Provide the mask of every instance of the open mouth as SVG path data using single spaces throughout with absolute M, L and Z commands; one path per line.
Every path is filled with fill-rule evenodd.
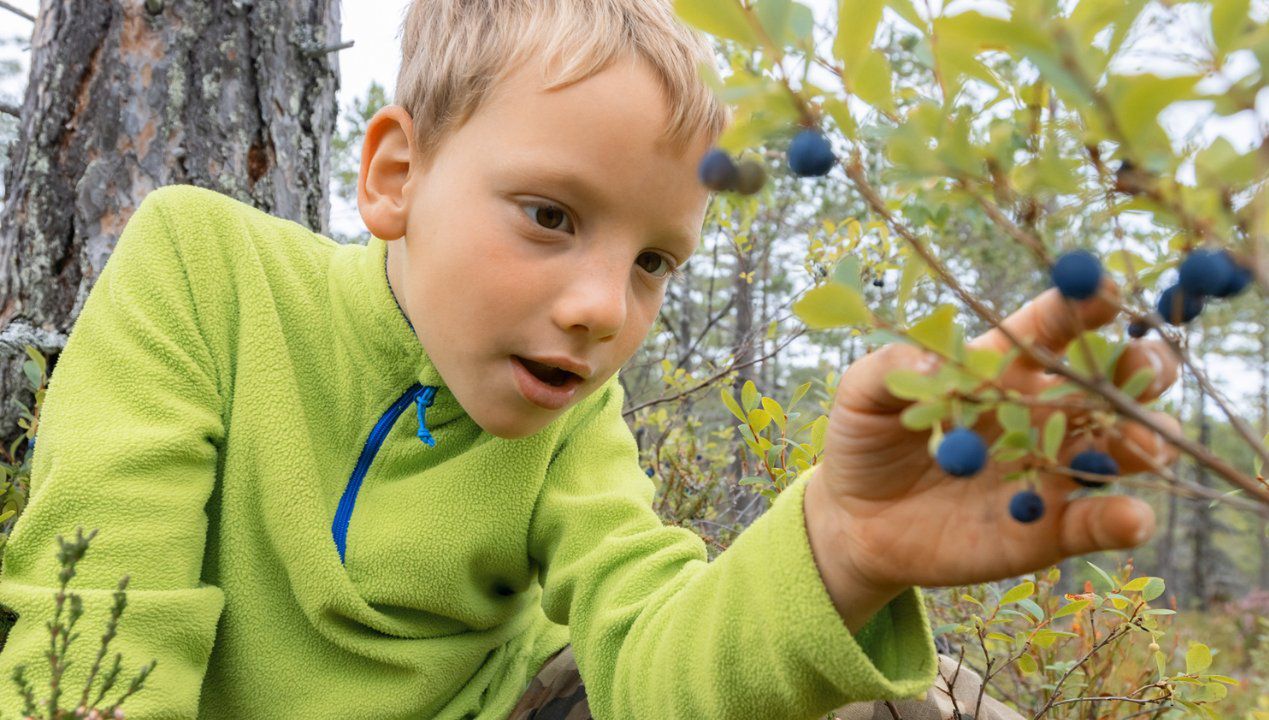
M 518 361 L 537 379 L 552 386 L 559 387 L 574 380 L 579 382 L 583 379 L 576 374 L 569 371 L 540 363 L 518 356 L 513 356 Z

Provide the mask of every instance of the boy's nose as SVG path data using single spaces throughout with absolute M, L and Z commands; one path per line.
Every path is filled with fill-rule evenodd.
M 582 265 L 573 276 L 563 295 L 557 299 L 553 313 L 555 324 L 568 333 L 583 331 L 594 341 L 606 340 L 616 335 L 624 327 L 630 269 L 613 262 L 597 263 Z

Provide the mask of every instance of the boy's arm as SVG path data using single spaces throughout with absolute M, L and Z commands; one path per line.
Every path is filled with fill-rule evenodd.
M 166 190 L 151 192 L 130 219 L 84 305 L 51 376 L 38 426 L 28 506 L 19 518 L 4 551 L 0 585 L 0 601 L 20 615 L 0 656 L 0 720 L 22 718 L 23 701 L 12 678 L 15 666 L 24 664 L 38 700 L 47 697 L 50 666 L 47 656 L 59 572 L 57 534 L 71 540 L 77 526 L 98 530 L 67 589 L 82 596 L 84 612 L 73 630 L 80 635 L 66 653 L 73 661 L 61 680 L 59 707 L 75 709 L 101 643 L 120 576 L 128 574 L 127 604 L 88 700 L 92 701 L 117 652 L 123 655 L 122 670 L 100 707 L 109 707 L 126 689 L 138 669 L 156 658 L 158 663 L 141 690 L 122 705 L 129 719 L 196 717 L 201 684 L 214 640 L 224 596 L 220 588 L 199 583 L 209 520 L 204 510 L 215 481 L 218 449 L 224 436 L 216 369 L 198 325 L 183 264 L 165 216 Z M 60 617 L 66 623 L 69 602 Z
M 574 652 L 595 717 L 719 718 L 814 718 L 851 701 L 921 696 L 933 683 L 938 663 L 919 589 L 908 588 L 880 609 L 852 634 L 828 594 L 811 552 L 803 511 L 804 493 L 813 472 L 804 473 L 712 563 L 701 539 L 687 529 L 664 525 L 650 506 L 656 489 L 638 465 L 637 446 L 621 415 L 622 391 L 614 379 L 593 398 L 590 411 L 556 456 L 537 503 L 530 531 L 530 551 L 539 566 L 544 611 L 553 622 L 569 625 Z

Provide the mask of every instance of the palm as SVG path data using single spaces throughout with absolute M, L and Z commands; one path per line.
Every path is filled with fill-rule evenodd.
M 1003 478 L 1024 465 L 1022 460 L 1002 464 L 991 461 L 973 478 L 950 477 L 929 457 L 929 431 L 915 432 L 902 426 L 898 417 L 909 402 L 895 398 L 885 389 L 884 376 L 899 367 L 930 372 L 937 366 L 920 364 L 932 355 L 907 344 L 892 344 L 858 361 L 843 375 L 832 410 L 820 476 L 847 520 L 844 524 L 854 565 L 865 578 L 882 586 L 948 586 L 1012 577 L 1054 564 L 1068 556 L 1100 549 L 1139 545 L 1138 532 L 1150 533 L 1154 516 L 1143 502 L 1124 496 L 1067 497 L 1079 487 L 1069 476 L 1041 471 L 1033 486 L 1045 502 L 1045 514 L 1028 525 L 1012 519 L 1008 510 L 1011 497 L 1027 486 Z M 1081 329 L 1095 329 L 1114 318 L 1115 286 L 1106 279 L 1102 297 L 1076 303 L 1079 323 L 1054 288 L 1003 321 L 1014 336 L 1060 354 Z M 1139 423 L 1122 423 L 1119 438 L 1108 438 L 1103 448 L 1118 462 L 1122 475 L 1147 470 L 1150 455 L 1168 463 L 1177 453 Z M 1062 381 L 1020 355 L 1001 378 L 1000 385 L 1030 396 Z M 1119 383 L 1149 362 L 1148 347 L 1167 349 L 1158 341 L 1134 341 L 1120 357 L 1115 378 Z M 1064 465 L 1090 443 L 1069 433 L 1088 417 L 1068 411 L 1068 435 L 1057 458 Z M 1176 363 L 1165 359 L 1156 379 L 1140 399 L 1153 400 L 1176 379 Z M 992 412 L 984 413 L 973 428 L 990 444 L 1003 433 Z M 971 341 L 970 347 L 988 347 L 1003 352 L 1013 345 L 998 329 Z M 1157 412 L 1151 418 L 1163 427 L 1179 428 L 1174 418 Z M 1048 412 L 1036 407 L 1032 413 L 1032 424 L 1042 426 Z

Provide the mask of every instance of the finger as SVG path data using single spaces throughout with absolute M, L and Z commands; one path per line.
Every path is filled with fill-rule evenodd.
M 891 343 L 871 353 L 852 364 L 839 383 L 837 402 L 849 410 L 867 414 L 896 413 L 911 405 L 913 401 L 896 397 L 886 388 L 884 378 L 892 370 L 905 369 L 927 374 L 936 373 L 942 360 L 936 353 L 905 343 Z
M 1059 541 L 1061 554 L 1065 557 L 1101 551 L 1133 548 L 1143 543 L 1153 535 L 1155 526 L 1155 517 L 1152 509 L 1146 502 L 1128 495 L 1078 497 L 1067 504 L 1062 514 Z
M 1154 471 L 1159 467 L 1167 467 L 1175 463 L 1179 456 L 1179 449 L 1154 430 L 1141 423 L 1134 421 L 1128 421 L 1119 424 L 1116 428 L 1118 433 L 1107 440 L 1107 452 L 1118 462 L 1121 476 L 1141 472 Z M 1152 412 L 1147 415 L 1153 423 L 1178 435 L 1182 433 L 1181 423 L 1174 417 L 1162 412 Z
M 1118 312 L 1119 289 L 1109 276 L 1104 276 L 1097 295 L 1089 299 L 1077 301 L 1067 299 L 1055 288 L 1048 289 L 1002 321 L 1001 326 L 1021 342 L 1037 345 L 1055 354 L 1062 355 L 1066 348 L 1080 333 L 1098 328 L 1112 320 Z M 993 328 L 970 343 L 970 347 L 985 347 L 1005 354 L 1015 346 L 1000 328 Z M 1030 370 L 1039 370 L 1042 366 L 1022 353 L 1015 362 L 1015 366 Z
M 1174 354 L 1165 342 L 1155 340 L 1132 341 L 1120 356 L 1116 366 L 1114 380 L 1115 384 L 1121 387 L 1135 374 L 1143 368 L 1150 368 L 1154 373 L 1154 379 L 1136 399 L 1140 402 L 1145 403 L 1156 399 L 1175 383 L 1179 376 L 1179 363 Z

